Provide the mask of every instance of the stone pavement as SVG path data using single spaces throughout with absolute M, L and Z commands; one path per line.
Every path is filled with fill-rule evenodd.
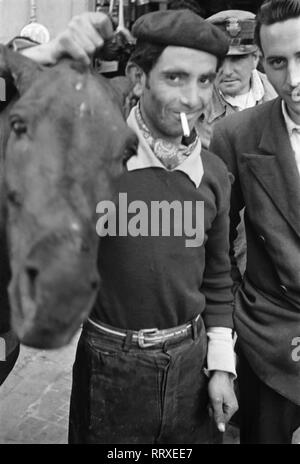
M 68 417 L 72 367 L 75 357 L 76 346 L 79 334 L 68 347 L 58 350 L 49 351 L 32 349 L 22 346 L 19 358 L 13 370 L 0 389 L 0 444 L 62 444 L 67 443 L 67 437 Z M 237 428 L 229 427 L 224 440 L 225 444 L 239 444 L 239 434 Z M 298 434 L 295 438 L 295 442 L 300 442 L 300 429 Z
M 13 370 L 0 389 L 0 444 L 60 444 L 67 443 L 67 429 L 72 366 L 75 358 L 75 353 L 78 334 L 68 347 L 58 350 L 45 351 L 32 349 L 22 346 L 19 358 Z

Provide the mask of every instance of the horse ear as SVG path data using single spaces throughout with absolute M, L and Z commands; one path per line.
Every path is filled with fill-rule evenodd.
M 6 80 L 11 81 L 12 79 L 14 85 L 21 96 L 31 85 L 39 73 L 43 70 L 42 66 L 38 65 L 37 63 L 18 52 L 13 51 L 4 45 L 0 45 L 0 76 Z

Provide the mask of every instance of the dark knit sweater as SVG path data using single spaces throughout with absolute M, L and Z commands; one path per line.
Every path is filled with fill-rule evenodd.
M 229 221 L 228 216 L 230 184 L 226 168 L 222 161 L 203 149 L 202 158 L 204 173 L 200 186 L 196 188 L 194 184 L 185 173 L 178 171 L 168 171 L 157 167 L 142 169 L 124 173 L 121 180 L 119 191 L 128 195 L 128 203 L 137 200 L 142 200 L 147 203 L 149 210 L 151 201 L 189 201 L 204 201 L 204 222 L 205 238 L 202 246 L 189 248 L 185 246 L 186 236 L 175 237 L 171 220 L 171 236 L 105 237 L 100 239 L 99 254 L 99 268 L 101 283 L 99 294 L 92 314 L 95 319 L 119 328 L 136 330 L 144 328 L 168 328 L 185 323 L 201 312 L 207 327 L 212 326 L 232 327 L 232 301 L 228 236 Z

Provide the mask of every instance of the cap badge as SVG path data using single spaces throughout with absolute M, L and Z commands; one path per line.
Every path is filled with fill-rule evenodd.
M 227 20 L 226 29 L 226 30 L 231 37 L 235 37 L 240 33 L 241 29 L 241 27 L 239 21 L 235 18 L 230 18 Z

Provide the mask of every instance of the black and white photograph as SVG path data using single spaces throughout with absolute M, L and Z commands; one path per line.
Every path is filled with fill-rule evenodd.
M 300 0 L 0 0 L 0 445 L 101 445 L 99 457 L 103 462 L 160 462 L 166 460 L 194 461 L 206 449 L 220 450 L 220 445 L 300 445 Z

